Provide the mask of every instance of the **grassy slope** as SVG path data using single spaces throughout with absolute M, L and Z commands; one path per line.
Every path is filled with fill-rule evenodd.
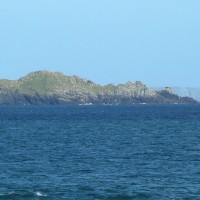
M 46 71 L 38 71 L 30 73 L 26 76 L 14 81 L 8 80 L 0 80 L 0 90 L 5 90 L 5 92 L 10 91 L 14 91 L 14 92 L 33 96 L 38 94 L 41 96 L 46 96 L 57 95 L 61 97 L 61 98 L 67 95 L 74 97 L 80 97 L 85 98 L 88 94 L 90 97 L 94 97 L 98 94 L 102 95 L 107 98 L 107 97 L 115 95 L 123 97 L 134 97 L 153 98 L 158 97 L 162 99 L 165 98 L 165 95 L 153 91 L 147 88 L 143 83 L 138 81 L 134 83 L 128 82 L 126 84 L 122 84 L 116 85 L 110 84 L 103 86 L 96 84 L 92 81 L 80 78 L 76 76 L 67 76 L 61 73 L 56 72 L 54 73 Z M 167 99 L 174 98 L 174 96 L 167 92 L 168 96 Z
M 22 78 L 16 81 L 4 80 L 0 80 L 0 88 L 4 88 L 17 91 L 21 93 L 30 94 L 39 93 L 37 94 L 46 95 L 57 94 L 65 92 L 70 90 L 83 92 L 88 93 L 88 92 L 93 93 L 95 94 L 103 91 L 103 87 L 88 80 L 79 78 L 80 77 L 74 76 L 65 76 L 64 74 L 60 73 L 54 73 L 46 71 L 39 71 L 37 72 L 33 72 Z
M 33 72 L 22 78 L 16 81 L 2 80 L 0 82 L 0 88 L 6 88 L 12 90 L 17 91 L 24 94 L 29 94 L 29 95 L 37 93 L 41 95 L 61 94 L 65 93 L 69 91 L 75 91 L 80 93 L 84 93 L 88 94 L 89 93 L 94 95 L 97 94 L 113 94 L 116 92 L 120 94 L 125 94 L 130 92 L 133 90 L 129 87 L 134 87 L 134 92 L 138 93 L 138 94 L 142 91 L 140 91 L 143 86 L 142 84 L 137 86 L 135 85 L 130 85 L 133 84 L 129 82 L 129 83 L 125 85 L 121 84 L 116 86 L 110 84 L 103 86 L 96 84 L 93 82 L 89 80 L 83 79 L 76 76 L 67 76 L 62 73 L 55 72 L 55 73 L 50 72 L 46 71 L 36 71 L 38 72 Z

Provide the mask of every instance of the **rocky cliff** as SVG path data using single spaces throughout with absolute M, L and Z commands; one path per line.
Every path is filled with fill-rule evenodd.
M 129 82 L 125 84 L 121 84 L 117 85 L 110 84 L 103 86 L 97 84 L 90 80 L 84 79 L 77 76 L 67 76 L 62 73 L 56 72 L 40 71 L 36 71 L 31 73 L 26 76 L 14 81 L 8 80 L 0 80 L 0 104 L 86 104 L 90 103 L 95 104 L 123 104 L 146 103 L 154 103 L 158 104 L 165 103 L 181 103 L 192 104 L 198 102 L 191 98 L 185 97 L 180 97 L 172 93 L 172 91 L 169 87 L 159 91 L 155 91 L 150 89 L 140 81 L 136 81 L 135 83 Z

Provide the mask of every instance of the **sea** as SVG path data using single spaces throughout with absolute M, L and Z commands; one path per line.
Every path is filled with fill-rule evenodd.
M 0 106 L 0 200 L 127 200 L 200 200 L 200 105 L 147 105 L 92 105 L 42 106 Z

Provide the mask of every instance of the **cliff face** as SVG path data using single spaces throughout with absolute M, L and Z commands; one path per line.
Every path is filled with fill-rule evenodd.
M 180 97 L 172 93 L 170 87 L 160 91 L 155 91 L 150 89 L 140 81 L 136 81 L 135 83 L 129 82 L 125 84 L 121 84 L 117 85 L 110 84 L 102 86 L 91 81 L 75 76 L 66 76 L 63 74 L 58 72 L 54 73 L 46 71 L 36 71 L 38 72 L 33 72 L 22 78 L 16 81 L 4 80 L 0 80 L 0 104 L 84 104 L 88 103 L 99 104 L 122 104 L 145 103 L 198 103 L 191 98 L 186 98 Z

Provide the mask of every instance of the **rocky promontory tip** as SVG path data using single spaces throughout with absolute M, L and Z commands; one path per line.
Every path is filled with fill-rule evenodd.
M 133 83 L 129 81 L 125 84 L 117 84 L 119 85 L 109 84 L 104 86 L 97 84 L 90 80 L 84 79 L 77 76 L 67 76 L 62 73 L 58 72 L 50 72 L 45 70 L 41 71 L 32 72 L 18 80 L 13 81 L 9 80 L 0 80 L 0 104 L 20 104 L 24 105 L 41 104 L 136 104 L 134 103 L 143 104 L 147 103 L 154 104 L 194 104 L 198 102 L 191 98 L 187 97 L 180 97 L 174 94 L 171 88 L 167 86 L 164 90 L 158 91 L 152 90 L 140 81 Z

